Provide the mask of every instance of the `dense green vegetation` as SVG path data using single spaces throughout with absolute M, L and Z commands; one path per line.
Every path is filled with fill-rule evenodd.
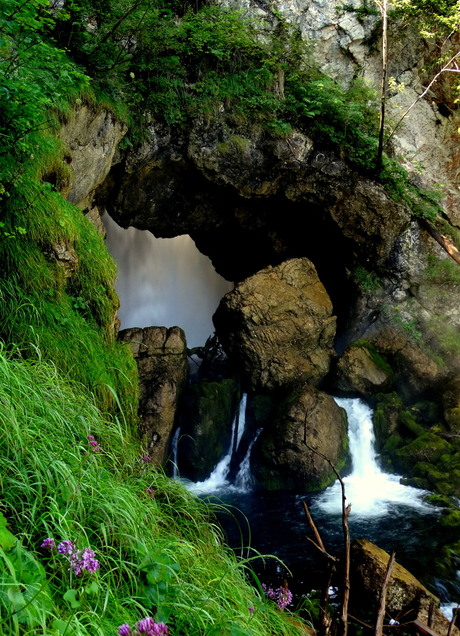
M 273 37 L 260 37 L 263 25 L 244 19 L 239 12 L 177 0 L 70 0 L 52 5 L 46 0 L 3 0 L 0 16 L 0 337 L 1 474 L 0 527 L 0 631 L 5 634 L 91 635 L 116 633 L 118 624 L 134 624 L 147 614 L 167 623 L 173 636 L 296 634 L 300 627 L 265 599 L 259 586 L 245 583 L 246 566 L 225 551 L 208 509 L 141 459 L 143 450 L 135 436 L 137 385 L 135 364 L 127 347 L 115 341 L 115 319 L 118 303 L 113 285 L 116 272 L 102 239 L 80 210 L 64 199 L 72 180 L 65 149 L 55 135 L 75 105 L 109 108 L 130 126 L 124 144 L 136 144 L 150 118 L 186 130 L 195 121 L 225 120 L 229 125 L 258 126 L 273 135 L 286 135 L 296 125 L 367 173 L 373 170 L 378 128 L 374 91 L 358 79 L 345 89 L 315 68 L 305 44 L 275 16 L 278 25 Z M 438 201 L 409 185 L 405 172 L 388 159 L 379 177 L 394 197 L 422 216 L 434 214 Z M 75 542 L 78 550 L 92 547 L 101 568 L 77 576 L 63 556 L 40 546 L 46 538 Z M 446 467 L 458 469 L 457 448 L 446 454 Z
M 61 379 L 53 366 L 44 362 L 26 362 L 7 355 L 2 348 L 0 352 L 0 415 L 3 423 L 0 444 L 2 460 L 0 519 L 0 632 L 6 635 L 27 634 L 109 636 L 123 623 L 132 625 L 147 615 L 167 624 L 172 635 L 224 634 L 237 636 L 295 634 L 299 629 L 270 601 L 266 601 L 260 587 L 245 584 L 246 562 L 239 562 L 222 547 L 219 531 L 209 518 L 209 512 L 199 500 L 189 495 L 182 485 L 166 478 L 147 461 L 125 423 L 119 418 L 103 418 L 88 394 Z M 56 542 L 73 541 L 78 549 L 92 548 L 100 566 L 96 571 L 85 570 L 78 576 L 63 555 L 40 546 L 47 537 Z

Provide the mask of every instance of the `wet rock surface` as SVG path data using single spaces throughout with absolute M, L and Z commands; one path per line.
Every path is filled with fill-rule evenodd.
M 140 433 L 145 439 L 148 454 L 157 466 L 163 465 L 168 457 L 172 433 L 175 423 L 177 404 L 186 379 L 188 369 L 187 360 L 187 352 L 184 332 L 179 327 L 146 327 L 125 329 L 119 333 L 119 339 L 129 344 L 138 366 L 140 387 L 139 414 L 141 425 Z
M 244 384 L 253 390 L 269 390 L 300 383 L 317 384 L 328 373 L 335 330 L 335 319 L 332 315 L 332 304 L 309 259 L 292 259 L 276 267 L 268 267 L 242 282 L 224 297 L 213 318 L 219 338 L 231 361 L 240 371 Z

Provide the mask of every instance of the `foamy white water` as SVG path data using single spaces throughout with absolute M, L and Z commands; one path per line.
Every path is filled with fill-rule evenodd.
M 107 232 L 107 246 L 118 267 L 116 287 L 120 300 L 119 316 L 122 329 L 133 327 L 164 326 L 169 327 L 178 326 L 184 329 L 189 347 L 202 346 L 213 332 L 212 315 L 216 309 L 223 295 L 234 286 L 217 274 L 209 258 L 200 253 L 189 235 L 180 236 L 172 239 L 158 239 L 148 231 L 138 230 L 134 228 L 122 229 L 106 214 L 104 222 Z
M 448 603 L 443 603 L 440 605 L 440 609 L 446 618 L 451 621 L 453 616 L 453 612 L 458 608 L 460 608 L 460 603 L 455 602 L 452 602 Z
M 358 514 L 363 517 L 373 517 L 389 513 L 392 506 L 399 504 L 414 508 L 420 511 L 433 511 L 433 507 L 423 501 L 423 496 L 427 494 L 424 490 L 402 485 L 400 476 L 382 472 L 377 463 L 372 417 L 372 409 L 359 399 L 341 398 L 334 398 L 338 405 L 346 410 L 348 418 L 348 428 L 350 451 L 352 462 L 352 473 L 344 479 L 347 504 L 351 502 L 351 515 Z M 341 512 L 342 500 L 340 484 L 337 480 L 333 485 L 325 490 L 316 501 L 315 505 L 324 511 L 332 514 Z
M 250 460 L 253 447 L 259 436 L 263 428 L 259 428 L 249 445 L 246 454 L 241 463 L 233 485 L 231 486 L 240 492 L 246 492 L 250 490 L 254 484 L 254 480 L 250 468 Z

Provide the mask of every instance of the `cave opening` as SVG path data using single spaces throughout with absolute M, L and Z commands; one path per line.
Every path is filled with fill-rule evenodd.
M 118 274 L 116 286 L 120 301 L 119 317 L 122 329 L 133 327 L 164 326 L 168 327 L 179 326 L 185 331 L 188 348 L 202 346 L 213 332 L 212 317 L 221 297 L 234 286 L 217 274 L 208 258 L 200 253 L 189 236 L 184 235 L 169 239 L 157 239 L 151 232 L 133 228 L 123 229 L 106 214 L 103 219 L 106 230 L 107 247 L 118 266 Z

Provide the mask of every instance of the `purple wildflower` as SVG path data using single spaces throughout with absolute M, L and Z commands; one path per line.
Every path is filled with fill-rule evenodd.
M 274 590 L 273 588 L 269 588 L 264 584 L 262 584 L 262 588 L 268 598 L 275 601 L 280 609 L 282 610 L 286 607 L 292 602 L 293 596 L 291 591 L 286 587 L 280 587 Z
M 95 440 L 94 436 L 90 435 L 88 435 L 87 438 L 91 447 L 91 450 L 94 452 L 101 452 L 102 450 L 102 448 L 99 443 Z
M 250 606 L 248 609 L 249 613 L 252 614 L 253 614 L 255 610 L 254 611 L 254 607 Z
M 122 624 L 124 625 L 120 625 L 118 629 L 118 634 L 121 636 L 132 636 L 132 634 L 130 626 L 127 624 Z
M 152 617 L 146 617 L 138 622 L 137 629 L 139 634 L 145 634 L 148 636 L 168 636 L 169 632 L 167 625 L 164 622 L 156 623 Z
M 150 498 L 154 498 L 155 492 L 157 492 L 153 489 L 145 489 L 145 491 Z
M 155 623 L 154 619 L 150 617 L 146 617 L 138 622 L 137 627 L 137 628 L 140 633 L 144 633 L 149 635 L 150 636 L 155 625 Z
M 57 551 L 61 554 L 69 561 L 69 570 L 73 570 L 76 576 L 81 576 L 86 571 L 90 573 L 94 573 L 101 566 L 95 556 L 95 552 L 88 547 L 83 550 L 78 550 L 73 542 L 65 540 L 58 545 Z
M 287 588 L 280 587 L 277 591 L 277 597 L 276 599 L 279 609 L 283 609 L 289 605 L 292 601 L 293 597 L 292 592 Z
M 75 551 L 75 545 L 73 542 L 68 540 L 65 540 L 58 544 L 57 551 L 60 553 L 66 555 L 72 555 Z
M 47 548 L 51 550 L 55 549 L 55 543 L 54 538 L 46 538 L 43 542 L 40 547 L 43 548 Z
M 150 456 L 146 455 L 141 458 L 141 461 L 145 463 L 149 463 L 152 462 L 152 458 Z
M 98 568 L 99 570 L 100 565 L 97 559 L 95 559 L 95 554 L 93 550 L 92 551 L 89 547 L 84 549 L 81 555 L 81 559 L 80 563 L 82 568 L 91 573 L 94 573 Z

